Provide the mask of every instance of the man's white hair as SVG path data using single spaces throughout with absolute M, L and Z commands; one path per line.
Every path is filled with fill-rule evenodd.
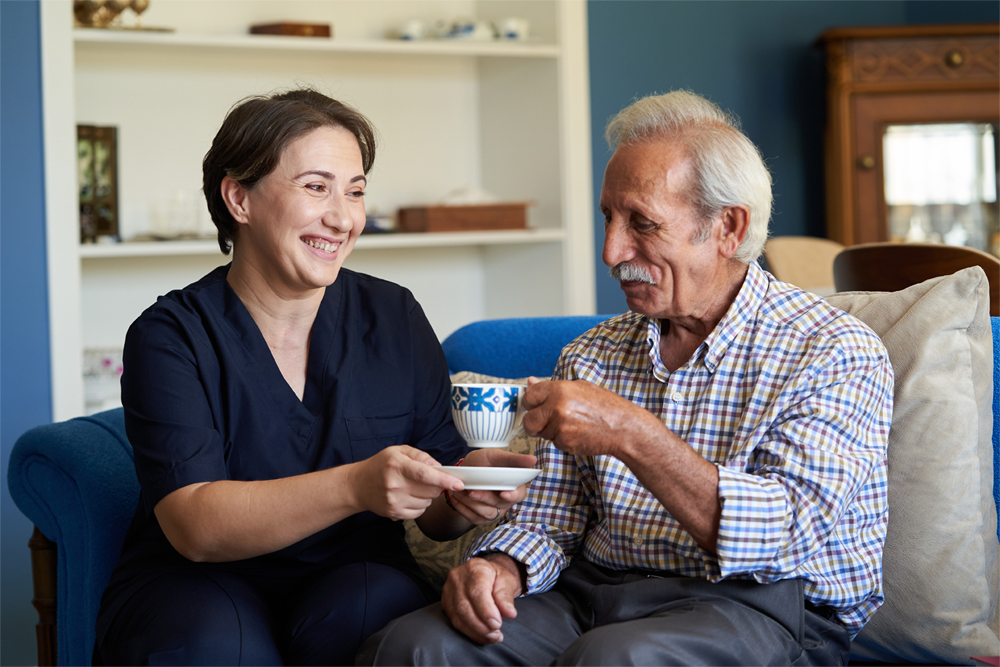
M 750 219 L 747 233 L 734 258 L 747 264 L 761 256 L 767 238 L 772 201 L 771 178 L 758 149 L 739 128 L 739 120 L 704 98 L 688 91 L 678 90 L 666 94 L 649 96 L 636 101 L 614 116 L 607 125 L 605 137 L 612 151 L 624 144 L 663 139 L 681 142 L 691 160 L 694 172 L 691 201 L 701 212 L 704 222 L 695 242 L 707 240 L 712 221 L 725 207 L 743 205 L 749 207 Z

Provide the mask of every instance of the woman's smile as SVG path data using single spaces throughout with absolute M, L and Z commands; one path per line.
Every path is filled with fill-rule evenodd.
M 335 259 L 337 251 L 343 242 L 342 240 L 328 240 L 317 237 L 303 237 L 303 242 L 312 249 L 316 251 L 316 254 L 324 259 Z

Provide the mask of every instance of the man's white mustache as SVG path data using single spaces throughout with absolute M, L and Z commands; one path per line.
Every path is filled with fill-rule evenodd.
M 656 284 L 649 271 L 644 267 L 626 262 L 622 262 L 609 269 L 610 276 L 620 282 L 639 282 L 654 285 Z

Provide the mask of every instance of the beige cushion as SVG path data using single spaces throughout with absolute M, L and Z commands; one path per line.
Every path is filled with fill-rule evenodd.
M 449 570 L 461 563 L 466 549 L 476 538 L 495 527 L 495 523 L 477 527 L 457 539 L 446 542 L 438 542 L 426 537 L 411 519 L 404 522 L 406 530 L 406 539 L 411 551 L 423 571 L 438 588 L 442 586 Z M 503 379 L 464 371 L 454 374 L 451 379 L 453 383 L 489 383 L 526 384 L 526 379 Z M 523 432 L 510 442 L 508 449 L 516 453 L 533 454 L 537 439 L 526 436 Z
M 894 408 L 888 448 L 889 520 L 883 562 L 884 604 L 853 642 L 853 658 L 890 661 L 897 657 L 919 662 L 969 663 L 969 657 L 1000 654 L 998 635 L 998 578 L 996 509 L 992 496 L 992 351 L 987 276 L 976 266 L 893 293 L 844 293 L 828 297 L 829 302 L 861 319 L 881 337 L 887 347 L 895 375 Z

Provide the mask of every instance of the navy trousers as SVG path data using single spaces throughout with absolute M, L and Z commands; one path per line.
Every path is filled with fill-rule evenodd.
M 358 652 L 357 664 L 374 665 L 844 665 L 849 657 L 850 637 L 846 629 L 819 608 L 807 609 L 801 580 L 787 580 L 765 585 L 745 580 L 726 580 L 716 583 L 683 577 L 657 577 L 635 572 L 616 572 L 575 559 L 551 591 L 516 599 L 517 618 L 503 620 L 503 643 L 479 645 L 454 629 L 438 604 L 402 617 L 371 637 Z
M 421 588 L 407 575 L 387 565 L 355 562 L 315 577 L 253 579 L 218 568 L 187 567 L 164 574 L 133 595 L 115 618 L 105 636 L 98 638 L 94 659 L 108 665 L 352 665 L 358 645 L 391 620 L 429 603 Z

